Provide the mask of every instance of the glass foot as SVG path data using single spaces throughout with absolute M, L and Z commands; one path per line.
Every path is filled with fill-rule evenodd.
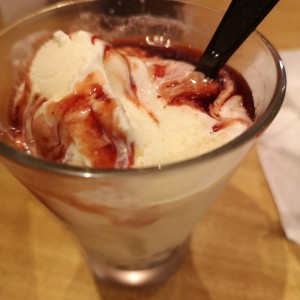
M 119 269 L 106 265 L 97 262 L 89 257 L 87 258 L 97 279 L 101 281 L 113 283 L 129 287 L 138 287 L 156 284 L 163 282 L 167 279 L 177 270 L 181 263 L 186 253 L 188 247 L 186 242 L 185 244 L 179 247 L 174 250 L 169 258 L 158 265 L 148 268 L 149 269 L 135 270 Z

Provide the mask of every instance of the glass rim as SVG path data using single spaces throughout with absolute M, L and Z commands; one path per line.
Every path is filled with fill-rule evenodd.
M 272 57 L 276 68 L 277 81 L 274 93 L 270 102 L 260 118 L 248 129 L 234 139 L 223 145 L 211 151 L 189 159 L 181 161 L 165 164 L 161 164 L 153 166 L 124 169 L 102 168 L 98 168 L 74 166 L 47 160 L 42 158 L 38 158 L 20 151 L 0 141 L 0 155 L 9 160 L 21 165 L 48 172 L 77 177 L 90 178 L 99 178 L 105 176 L 121 176 L 128 175 L 149 174 L 156 172 L 169 171 L 175 169 L 187 167 L 199 163 L 208 161 L 223 154 L 233 150 L 243 145 L 263 132 L 271 123 L 277 114 L 283 102 L 286 90 L 286 74 L 283 62 L 279 54 L 272 44 L 259 32 L 256 30 L 252 34 L 264 44 Z M 70 0 L 54 4 L 18 20 L 9 25 L 0 31 L 0 37 L 6 34 L 26 21 L 63 7 L 75 6 L 81 4 L 87 4 L 97 2 L 100 0 L 82 0 L 78 1 Z M 181 3 L 198 7 L 202 7 L 211 11 L 221 13 L 221 11 L 202 4 L 184 0 L 162 0 L 168 2 Z

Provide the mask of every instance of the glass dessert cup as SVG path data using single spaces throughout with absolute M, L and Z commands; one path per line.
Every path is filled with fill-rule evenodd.
M 252 90 L 257 114 L 255 124 L 241 135 L 227 144 L 211 152 L 186 161 L 140 169 L 118 170 L 93 169 L 64 165 L 39 159 L 20 152 L 11 146 L 6 134 L 9 124 L 9 113 L 11 102 L 22 67 L 33 52 L 34 40 L 56 30 L 66 31 L 84 29 L 103 36 L 108 40 L 118 38 L 143 38 L 148 43 L 167 47 L 171 44 L 178 43 L 201 49 L 205 48 L 221 17 L 219 12 L 203 6 L 180 1 L 130 1 L 71 1 L 50 7 L 16 23 L 1 32 L 0 37 L 0 66 L 2 75 L 0 81 L 0 151 L 2 163 L 47 207 L 64 222 L 77 238 L 81 245 L 87 261 L 97 278 L 129 286 L 140 286 L 163 282 L 178 268 L 188 246 L 188 241 L 193 229 L 210 206 L 255 142 L 276 116 L 283 101 L 285 90 L 285 73 L 280 57 L 268 41 L 257 32 L 252 35 L 230 60 L 228 64 L 244 75 Z

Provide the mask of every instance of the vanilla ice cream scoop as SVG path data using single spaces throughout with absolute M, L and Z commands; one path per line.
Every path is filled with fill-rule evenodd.
M 239 88 L 234 72 L 229 69 L 221 71 L 218 80 L 206 80 L 203 74 L 194 71 L 194 65 L 188 62 L 166 58 L 162 49 L 152 49 L 143 46 L 125 45 L 114 46 L 90 33 L 82 31 L 75 32 L 69 35 L 59 31 L 54 33 L 52 38 L 39 48 L 29 68 L 28 75 L 19 89 L 14 104 L 14 119 L 16 131 L 16 143 L 25 145 L 23 150 L 35 156 L 67 164 L 99 168 L 121 168 L 144 167 L 170 163 L 191 158 L 210 151 L 230 141 L 251 126 L 253 117 L 253 103 L 250 89 L 243 82 L 243 89 Z

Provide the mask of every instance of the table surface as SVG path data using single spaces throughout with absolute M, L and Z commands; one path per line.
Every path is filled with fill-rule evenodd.
M 56 218 L 43 207 L 37 201 L 29 192 L 0 165 L 0 299 L 16 300 L 21 299 L 42 300 L 87 299 L 91 300 L 108 299 L 126 300 L 131 299 L 173 299 L 202 299 L 206 300 L 215 299 L 260 299 L 265 300 L 300 299 L 300 246 L 287 240 L 282 229 L 277 211 L 270 191 L 254 149 L 246 158 L 216 203 L 210 210 L 203 221 L 198 225 L 193 234 L 190 253 L 177 273 L 165 283 L 154 287 L 131 290 L 95 282 L 81 254 L 80 249 L 73 237 Z M 263 23 L 259 29 L 279 50 L 300 48 L 300 0 L 282 0 Z M 207 0 L 208 5 L 225 8 L 229 1 L 223 0 Z

